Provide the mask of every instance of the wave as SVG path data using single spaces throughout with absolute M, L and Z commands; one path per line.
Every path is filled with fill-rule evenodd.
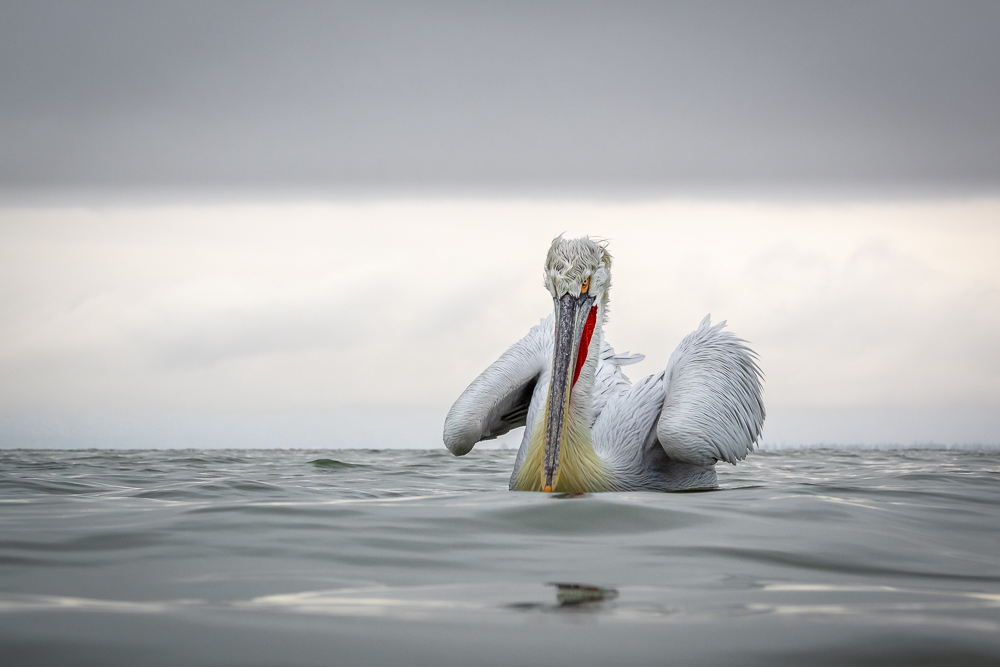
M 760 451 L 779 451 L 813 449 L 846 450 L 858 449 L 873 450 L 945 450 L 978 451 L 983 450 L 1000 451 L 1000 443 L 938 443 L 934 442 L 905 444 L 899 443 L 819 443 L 760 443 L 756 449 Z

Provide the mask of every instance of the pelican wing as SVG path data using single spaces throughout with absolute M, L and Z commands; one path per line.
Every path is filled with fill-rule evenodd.
M 531 329 L 526 336 L 512 346 L 471 383 L 452 406 L 446 418 L 444 428 L 444 443 L 453 454 L 460 456 L 468 453 L 477 442 L 494 438 L 524 425 L 533 392 L 551 357 L 554 320 L 550 317 Z
M 762 399 L 762 374 L 756 362 L 756 355 L 743 340 L 724 330 L 725 321 L 711 327 L 710 316 L 706 316 L 697 329 L 685 338 L 671 356 L 664 376 L 665 398 L 656 429 L 657 438 L 668 455 L 676 461 L 706 466 L 721 460 L 734 464 L 748 455 L 760 435 L 765 415 Z
M 628 377 L 621 371 L 621 367 L 642 361 L 645 357 L 641 354 L 617 353 L 607 341 L 602 339 L 599 360 L 594 380 L 592 427 L 598 420 L 607 404 L 623 392 L 628 390 L 631 385 Z

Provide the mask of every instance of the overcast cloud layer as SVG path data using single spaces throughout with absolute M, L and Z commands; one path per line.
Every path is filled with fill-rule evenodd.
M 347 428 L 360 446 L 438 445 L 445 410 L 474 377 L 553 308 L 540 271 L 551 238 L 561 232 L 607 236 L 614 259 L 608 339 L 618 350 L 645 353 L 647 360 L 626 370 L 633 379 L 662 370 L 675 346 L 708 313 L 753 343 L 767 377 L 765 441 L 776 443 L 1000 443 L 1000 227 L 1000 201 L 843 205 L 718 203 L 677 200 L 627 204 L 477 200 L 373 203 L 87 209 L 0 209 L 0 445 L 25 444 L 23 422 L 5 434 L 4 417 L 42 413 L 91 415 L 160 413 L 156 418 L 131 418 L 130 443 L 204 445 L 212 433 L 229 433 L 228 444 L 334 445 Z M 108 437 L 80 440 L 104 418 L 90 417 L 66 428 L 71 444 L 108 445 Z M 167 424 L 202 436 L 164 443 Z M 199 416 L 217 420 L 236 413 L 246 416 L 195 428 Z
M 444 410 L 474 376 L 552 307 L 538 277 L 543 251 L 558 232 L 609 236 L 616 259 L 610 342 L 649 355 L 632 375 L 659 372 L 678 341 L 709 311 L 755 344 L 767 371 L 767 443 L 1000 443 L 1000 202 L 1000 6 L 999 2 L 414 2 L 0 2 L 0 446 L 438 446 Z
M 4 193 L 84 191 L 341 192 L 348 190 L 472 190 L 530 192 L 826 191 L 936 193 L 997 192 L 1000 183 L 1000 2 L 604 2 L 391 3 L 127 2 L 31 2 L 0 3 L 0 188 Z

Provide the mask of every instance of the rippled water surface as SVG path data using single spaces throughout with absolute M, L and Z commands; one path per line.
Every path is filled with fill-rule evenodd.
M 625 493 L 570 497 L 506 491 L 514 452 L 482 451 L 457 460 L 444 451 L 58 451 L 0 450 L 0 654 L 4 665 L 384 665 L 995 664 L 1000 660 L 1000 452 L 926 450 L 811 450 L 757 453 L 739 467 L 719 466 L 721 491 L 677 494 Z

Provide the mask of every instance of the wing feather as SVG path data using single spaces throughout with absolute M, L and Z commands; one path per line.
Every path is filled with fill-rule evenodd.
M 606 404 L 620 393 L 626 390 L 632 385 L 628 378 L 621 370 L 621 366 L 637 363 L 645 357 L 641 354 L 631 355 L 627 352 L 618 355 L 607 341 L 602 339 L 598 365 L 596 371 L 593 392 L 593 404 L 592 425 L 597 422 Z
M 710 316 L 706 316 L 697 329 L 686 337 L 671 356 L 665 374 L 665 398 L 656 431 L 657 438 L 669 457 L 677 461 L 699 465 L 711 465 L 721 460 L 734 464 L 747 456 L 760 436 L 765 415 L 762 399 L 762 374 L 756 360 L 757 356 L 743 340 L 724 330 L 725 321 L 711 327 Z
M 526 336 L 513 345 L 470 384 L 452 406 L 445 420 L 443 439 L 449 450 L 457 456 L 466 455 L 478 441 L 493 439 L 525 424 L 529 406 L 536 385 L 551 354 L 554 320 L 550 317 L 531 329 Z

